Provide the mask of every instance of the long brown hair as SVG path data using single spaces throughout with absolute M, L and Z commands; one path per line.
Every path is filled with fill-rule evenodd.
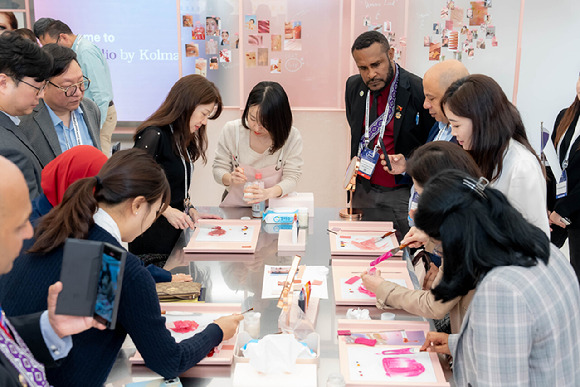
M 580 110 L 580 101 L 577 95 L 573 102 L 570 106 L 565 112 L 557 128 L 556 127 L 555 146 L 557 147 L 559 142 L 566 132 L 574 120 L 576 116 Z
M 472 121 L 471 149 L 469 151 L 485 177 L 491 181 L 498 178 L 502 172 L 504 153 L 512 138 L 522 144 L 535 156 L 545 175 L 545 170 L 528 140 L 525 128 L 519 112 L 515 106 L 511 103 L 497 82 L 490 77 L 480 74 L 473 74 L 458 80 L 447 89 L 441 101 L 442 111 L 444 106 L 458 116 L 468 118 Z
M 150 155 L 140 149 L 134 148 L 117 152 L 106 162 L 96 177 L 83 178 L 72 184 L 66 191 L 61 204 L 52 209 L 47 215 L 43 217 L 35 231 L 36 241 L 28 252 L 35 253 L 48 253 L 63 244 L 67 238 L 85 239 L 94 223 L 93 216 L 98 208 L 99 203 L 114 205 L 142 195 L 150 205 L 154 203 L 161 197 L 163 204 L 159 213 L 164 211 L 170 201 L 170 187 L 163 170 Z
M 186 160 L 193 162 L 201 157 L 205 165 L 207 161 L 206 152 L 208 144 L 205 124 L 201 126 L 197 131 L 192 134 L 189 127 L 190 118 L 198 105 L 215 104 L 217 107 L 215 112 L 209 119 L 214 120 L 220 116 L 222 109 L 222 101 L 219 91 L 215 85 L 202 76 L 194 74 L 183 77 L 174 84 L 165 100 L 157 110 L 145 121 L 138 127 L 134 139 L 136 140 L 142 130 L 148 127 L 155 126 L 159 127 L 173 125 L 173 149 L 176 154 L 181 153 Z M 191 156 L 191 161 L 188 155 L 188 151 Z

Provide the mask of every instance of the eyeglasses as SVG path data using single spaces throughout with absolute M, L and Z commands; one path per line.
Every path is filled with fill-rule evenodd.
M 42 85 L 43 86 L 38 87 L 27 82 L 21 79 L 18 79 L 18 81 L 28 85 L 29 86 L 37 90 L 37 91 L 36 95 L 38 96 L 42 92 L 43 92 L 47 85 L 47 81 L 44 81 Z
M 50 81 L 47 83 L 49 83 L 60 90 L 64 92 L 65 96 L 70 97 L 72 97 L 76 92 L 79 87 L 82 93 L 83 92 L 89 88 L 91 80 L 84 76 L 83 75 L 83 80 L 79 82 L 69 86 L 65 88 L 62 87 L 57 85 Z

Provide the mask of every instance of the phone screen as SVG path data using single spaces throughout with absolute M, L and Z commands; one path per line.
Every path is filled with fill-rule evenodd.
M 109 326 L 112 321 L 115 308 L 115 299 L 117 292 L 119 272 L 121 263 L 119 258 L 115 257 L 115 252 L 103 253 L 102 263 L 98 285 L 96 302 L 95 307 L 95 315 L 105 320 L 97 319 Z

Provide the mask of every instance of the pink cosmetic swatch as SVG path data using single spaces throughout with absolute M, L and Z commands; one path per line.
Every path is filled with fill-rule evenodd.
M 401 349 L 386 350 L 381 353 L 384 355 L 396 355 L 409 354 L 413 354 L 415 353 L 412 348 L 399 348 Z
M 376 345 L 377 341 L 376 339 L 371 339 L 359 337 L 354 340 L 355 344 L 360 344 L 368 346 L 372 346 L 371 347 Z
M 371 262 L 370 265 L 370 266 L 374 266 L 387 259 L 391 257 L 392 257 L 392 253 L 389 251 Z
M 178 333 L 186 333 L 194 331 L 199 327 L 199 324 L 192 320 L 181 320 L 179 321 L 175 321 L 174 323 L 174 327 L 170 329 Z
M 372 292 L 367 289 L 362 285 L 360 285 L 358 289 L 359 292 L 367 295 L 371 297 L 376 297 L 376 294 Z
M 344 282 L 349 285 L 350 285 L 358 281 L 361 278 L 358 276 L 354 276 L 352 277 L 346 281 Z
M 412 377 L 417 376 L 426 371 L 423 365 L 414 359 L 410 358 L 383 358 L 383 365 L 387 376 L 392 377 L 401 376 L 408 377 Z

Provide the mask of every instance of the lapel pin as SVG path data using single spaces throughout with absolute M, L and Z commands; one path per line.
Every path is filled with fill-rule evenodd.
M 395 114 L 395 118 L 398 119 L 402 118 L 401 117 L 401 113 L 399 112 L 398 112 Z
M 364 95 L 364 91 L 361 90 L 360 92 L 360 96 L 363 97 Z

